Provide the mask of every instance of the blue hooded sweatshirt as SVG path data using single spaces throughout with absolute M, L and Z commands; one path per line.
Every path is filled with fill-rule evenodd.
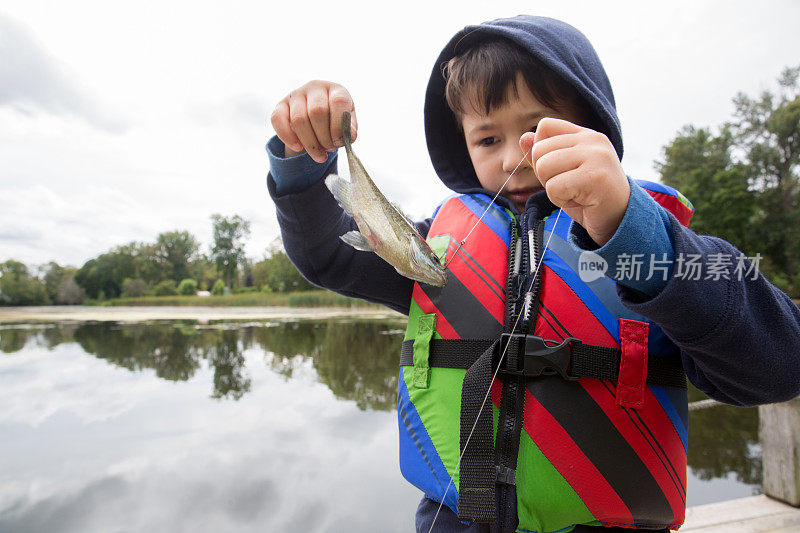
M 740 279 L 732 274 L 729 279 L 691 279 L 675 276 L 661 282 L 618 281 L 617 292 L 625 307 L 656 322 L 679 349 L 688 380 L 710 397 L 732 405 L 748 406 L 789 400 L 800 394 L 800 312 L 792 300 L 762 277 Z M 413 284 L 374 254 L 357 251 L 340 240 L 339 236 L 356 228 L 354 220 L 342 211 L 320 179 L 336 170 L 337 155 L 330 152 L 327 163 L 317 164 L 306 155 L 286 159 L 282 142 L 274 137 L 267 145 L 271 168 L 267 186 L 275 203 L 285 250 L 299 271 L 312 283 L 348 296 L 366 299 L 408 314 Z M 576 29 L 560 21 L 541 17 L 520 16 L 467 27 L 450 39 L 433 66 L 425 101 L 425 129 L 428 149 L 436 174 L 446 186 L 458 193 L 486 192 L 480 185 L 468 155 L 464 139 L 444 98 L 445 81 L 441 73 L 442 64 L 478 41 L 499 36 L 515 41 L 578 91 L 594 113 L 601 132 L 612 142 L 621 160 L 623 153 L 622 136 L 611 85 L 590 42 Z M 580 226 L 573 223 L 569 241 L 580 250 L 592 249 L 613 265 L 621 253 L 667 254 L 669 258 L 696 256 L 701 258 L 704 273 L 714 254 L 743 255 L 733 246 L 720 238 L 698 235 L 678 222 L 632 180 L 629 207 L 615 236 L 599 250 Z M 555 209 L 543 192 L 534 194 L 527 202 L 526 215 L 541 217 Z M 482 531 L 462 528 L 453 516 L 438 516 L 436 531 Z M 423 500 L 417 515 L 418 528 L 425 529 L 436 509 Z M 427 236 L 430 219 L 417 223 L 418 231 Z M 496 202 L 516 212 L 512 203 L 500 196 Z M 575 531 L 596 531 L 595 527 Z

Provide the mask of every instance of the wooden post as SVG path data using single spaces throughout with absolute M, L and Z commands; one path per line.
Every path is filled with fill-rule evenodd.
M 800 507 L 800 396 L 788 402 L 759 406 L 759 434 L 762 447 L 763 477 L 764 494 L 796 507 Z

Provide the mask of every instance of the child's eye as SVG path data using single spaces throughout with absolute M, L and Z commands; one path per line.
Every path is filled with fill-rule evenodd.
M 487 137 L 482 139 L 477 143 L 481 146 L 490 146 L 496 142 L 497 142 L 497 138 L 495 137 Z
M 531 132 L 535 133 L 537 130 L 538 124 L 534 125 L 528 130 Z

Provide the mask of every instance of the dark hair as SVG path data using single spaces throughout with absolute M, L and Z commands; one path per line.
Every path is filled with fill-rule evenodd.
M 543 104 L 555 110 L 560 110 L 575 105 L 584 119 L 584 127 L 592 127 L 597 121 L 595 114 L 573 86 L 563 80 L 529 52 L 510 40 L 498 38 L 477 44 L 444 64 L 442 70 L 446 80 L 445 95 L 448 106 L 456 116 L 459 126 L 461 116 L 471 110 L 488 113 L 506 103 L 509 85 L 518 97 L 517 72 L 521 74 L 533 96 Z

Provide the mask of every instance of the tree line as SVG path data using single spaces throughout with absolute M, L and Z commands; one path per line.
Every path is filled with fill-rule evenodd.
M 153 243 L 133 242 L 118 246 L 87 261 L 80 267 L 63 266 L 51 261 L 35 270 L 12 258 L 0 264 L 0 305 L 68 305 L 99 302 L 120 297 L 194 295 L 200 290 L 207 290 L 214 295 L 236 292 L 282 292 L 311 289 L 311 285 L 298 273 L 278 243 L 267 249 L 262 259 L 258 261 L 247 258 L 244 251 L 245 241 L 250 235 L 249 222 L 237 215 L 228 218 L 215 213 L 211 216 L 213 242 L 208 254 L 202 253 L 197 239 L 188 231 L 173 231 L 161 233 Z
M 656 163 L 662 182 L 678 189 L 694 204 L 695 213 L 690 226 L 696 233 L 718 236 L 732 243 L 749 257 L 760 256 L 759 270 L 777 286 L 795 298 L 800 297 L 800 190 L 800 66 L 784 69 L 778 80 L 778 90 L 765 90 L 757 98 L 740 93 L 733 99 L 734 109 L 733 118 L 715 128 L 685 126 L 663 150 L 664 160 Z
M 684 126 L 663 149 L 662 160 L 655 162 L 661 181 L 678 189 L 694 204 L 695 212 L 691 226 L 697 233 L 718 236 L 730 242 L 751 258 L 760 255 L 759 270 L 780 288 L 793 297 L 800 297 L 800 93 L 799 67 L 785 68 L 779 77 L 777 90 L 765 90 L 755 98 L 740 92 L 733 100 L 734 110 L 732 119 L 716 127 Z M 174 231 L 160 234 L 155 243 L 131 243 L 117 247 L 88 261 L 81 268 L 63 267 L 52 261 L 35 271 L 12 259 L 0 264 L 0 305 L 73 304 L 126 296 L 193 294 L 199 288 L 217 294 L 233 290 L 291 291 L 311 288 L 279 248 L 269 249 L 261 261 L 255 262 L 245 258 L 243 241 L 249 236 L 249 222 L 237 216 L 227 218 L 216 214 L 212 218 L 214 243 L 208 255 L 200 253 L 197 241 L 188 231 Z

